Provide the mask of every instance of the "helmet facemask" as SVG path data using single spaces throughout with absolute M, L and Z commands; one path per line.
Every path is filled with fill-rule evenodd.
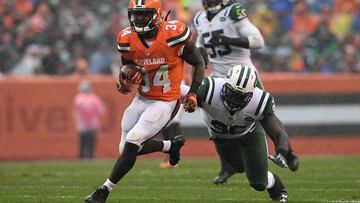
M 225 107 L 231 112 L 239 111 L 246 107 L 250 101 L 253 95 L 257 80 L 257 76 L 254 69 L 244 65 L 238 65 L 230 69 L 224 79 L 224 84 L 221 91 L 221 98 Z
M 215 14 L 219 12 L 223 7 L 224 5 L 222 0 L 203 0 L 202 2 L 203 6 L 207 12 L 207 13 L 211 14 Z
M 128 14 L 129 19 L 131 27 L 135 30 L 135 32 L 142 34 L 150 31 L 157 27 L 157 21 L 156 23 L 158 16 L 157 11 L 154 9 L 150 9 L 139 8 L 135 9 L 129 9 Z
M 225 83 L 221 91 L 221 97 L 223 101 L 225 107 L 231 112 L 233 112 L 238 111 L 242 109 L 248 104 L 251 99 L 253 95 L 253 93 L 251 92 L 245 92 L 237 89 L 233 87 L 228 83 Z

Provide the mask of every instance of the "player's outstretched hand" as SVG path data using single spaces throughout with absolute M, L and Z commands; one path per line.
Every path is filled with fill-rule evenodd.
M 268 158 L 277 165 L 282 168 L 288 168 L 288 165 L 287 165 L 285 157 L 280 153 L 276 153 L 276 155 L 272 156 L 274 155 L 268 155 Z
M 196 94 L 192 93 L 188 93 L 187 96 L 186 94 L 183 100 L 185 112 L 187 112 L 191 113 L 195 111 L 197 106 L 197 101 Z

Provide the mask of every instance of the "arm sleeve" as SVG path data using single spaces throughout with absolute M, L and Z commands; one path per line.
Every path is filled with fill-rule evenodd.
M 179 45 L 183 45 L 190 41 L 191 41 L 192 37 L 191 31 L 189 27 L 185 24 L 179 21 L 173 21 L 173 22 L 170 26 L 172 25 L 176 27 L 175 28 L 174 30 L 168 30 L 167 34 L 170 35 L 167 37 L 169 37 L 166 41 L 168 46 L 170 47 L 174 47 Z
M 130 28 L 123 29 L 125 30 L 120 31 L 117 37 L 117 48 L 122 57 L 127 59 L 130 60 L 130 38 L 131 32 Z
M 244 18 L 239 21 L 235 22 L 234 21 L 234 25 L 238 31 L 239 35 L 242 37 L 247 37 L 249 41 L 249 48 L 251 48 L 255 49 L 264 47 L 264 40 L 260 32 L 256 26 L 252 24 L 248 18 Z
M 263 112 L 263 116 L 267 116 L 273 114 L 274 114 L 276 108 L 274 98 L 272 95 L 269 95 L 269 97 L 267 101 L 266 105 Z
M 196 47 L 200 48 L 200 47 L 204 48 L 204 44 L 203 39 L 200 35 L 197 35 L 196 42 Z
M 204 108 L 204 105 L 209 88 L 209 78 L 207 77 L 205 77 L 202 82 L 202 83 L 197 92 L 197 98 L 198 106 L 202 108 Z

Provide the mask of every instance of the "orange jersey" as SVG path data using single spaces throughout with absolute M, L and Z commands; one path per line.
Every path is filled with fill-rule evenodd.
M 155 100 L 172 101 L 180 98 L 180 85 L 183 78 L 183 73 L 184 61 L 181 57 L 183 49 L 185 43 L 191 40 L 191 33 L 189 28 L 184 23 L 177 21 L 166 21 L 161 23 L 157 35 L 154 40 L 150 43 L 140 39 L 137 33 L 135 32 L 129 27 L 121 31 L 118 35 L 117 41 L 118 43 L 118 49 L 124 57 L 140 67 L 142 67 L 142 75 L 143 79 L 142 83 L 139 87 L 139 94 L 149 99 Z

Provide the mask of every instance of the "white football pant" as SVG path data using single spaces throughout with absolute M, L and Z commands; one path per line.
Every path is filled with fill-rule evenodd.
M 176 112 L 177 100 L 170 102 L 155 100 L 149 100 L 137 94 L 134 98 L 132 102 L 127 108 L 124 112 L 122 119 L 121 126 L 122 130 L 121 135 L 121 141 L 119 145 L 119 152 L 121 153 L 124 148 L 125 142 L 129 142 L 138 146 L 142 149 L 143 142 L 150 139 L 156 135 L 169 121 L 174 111 Z

